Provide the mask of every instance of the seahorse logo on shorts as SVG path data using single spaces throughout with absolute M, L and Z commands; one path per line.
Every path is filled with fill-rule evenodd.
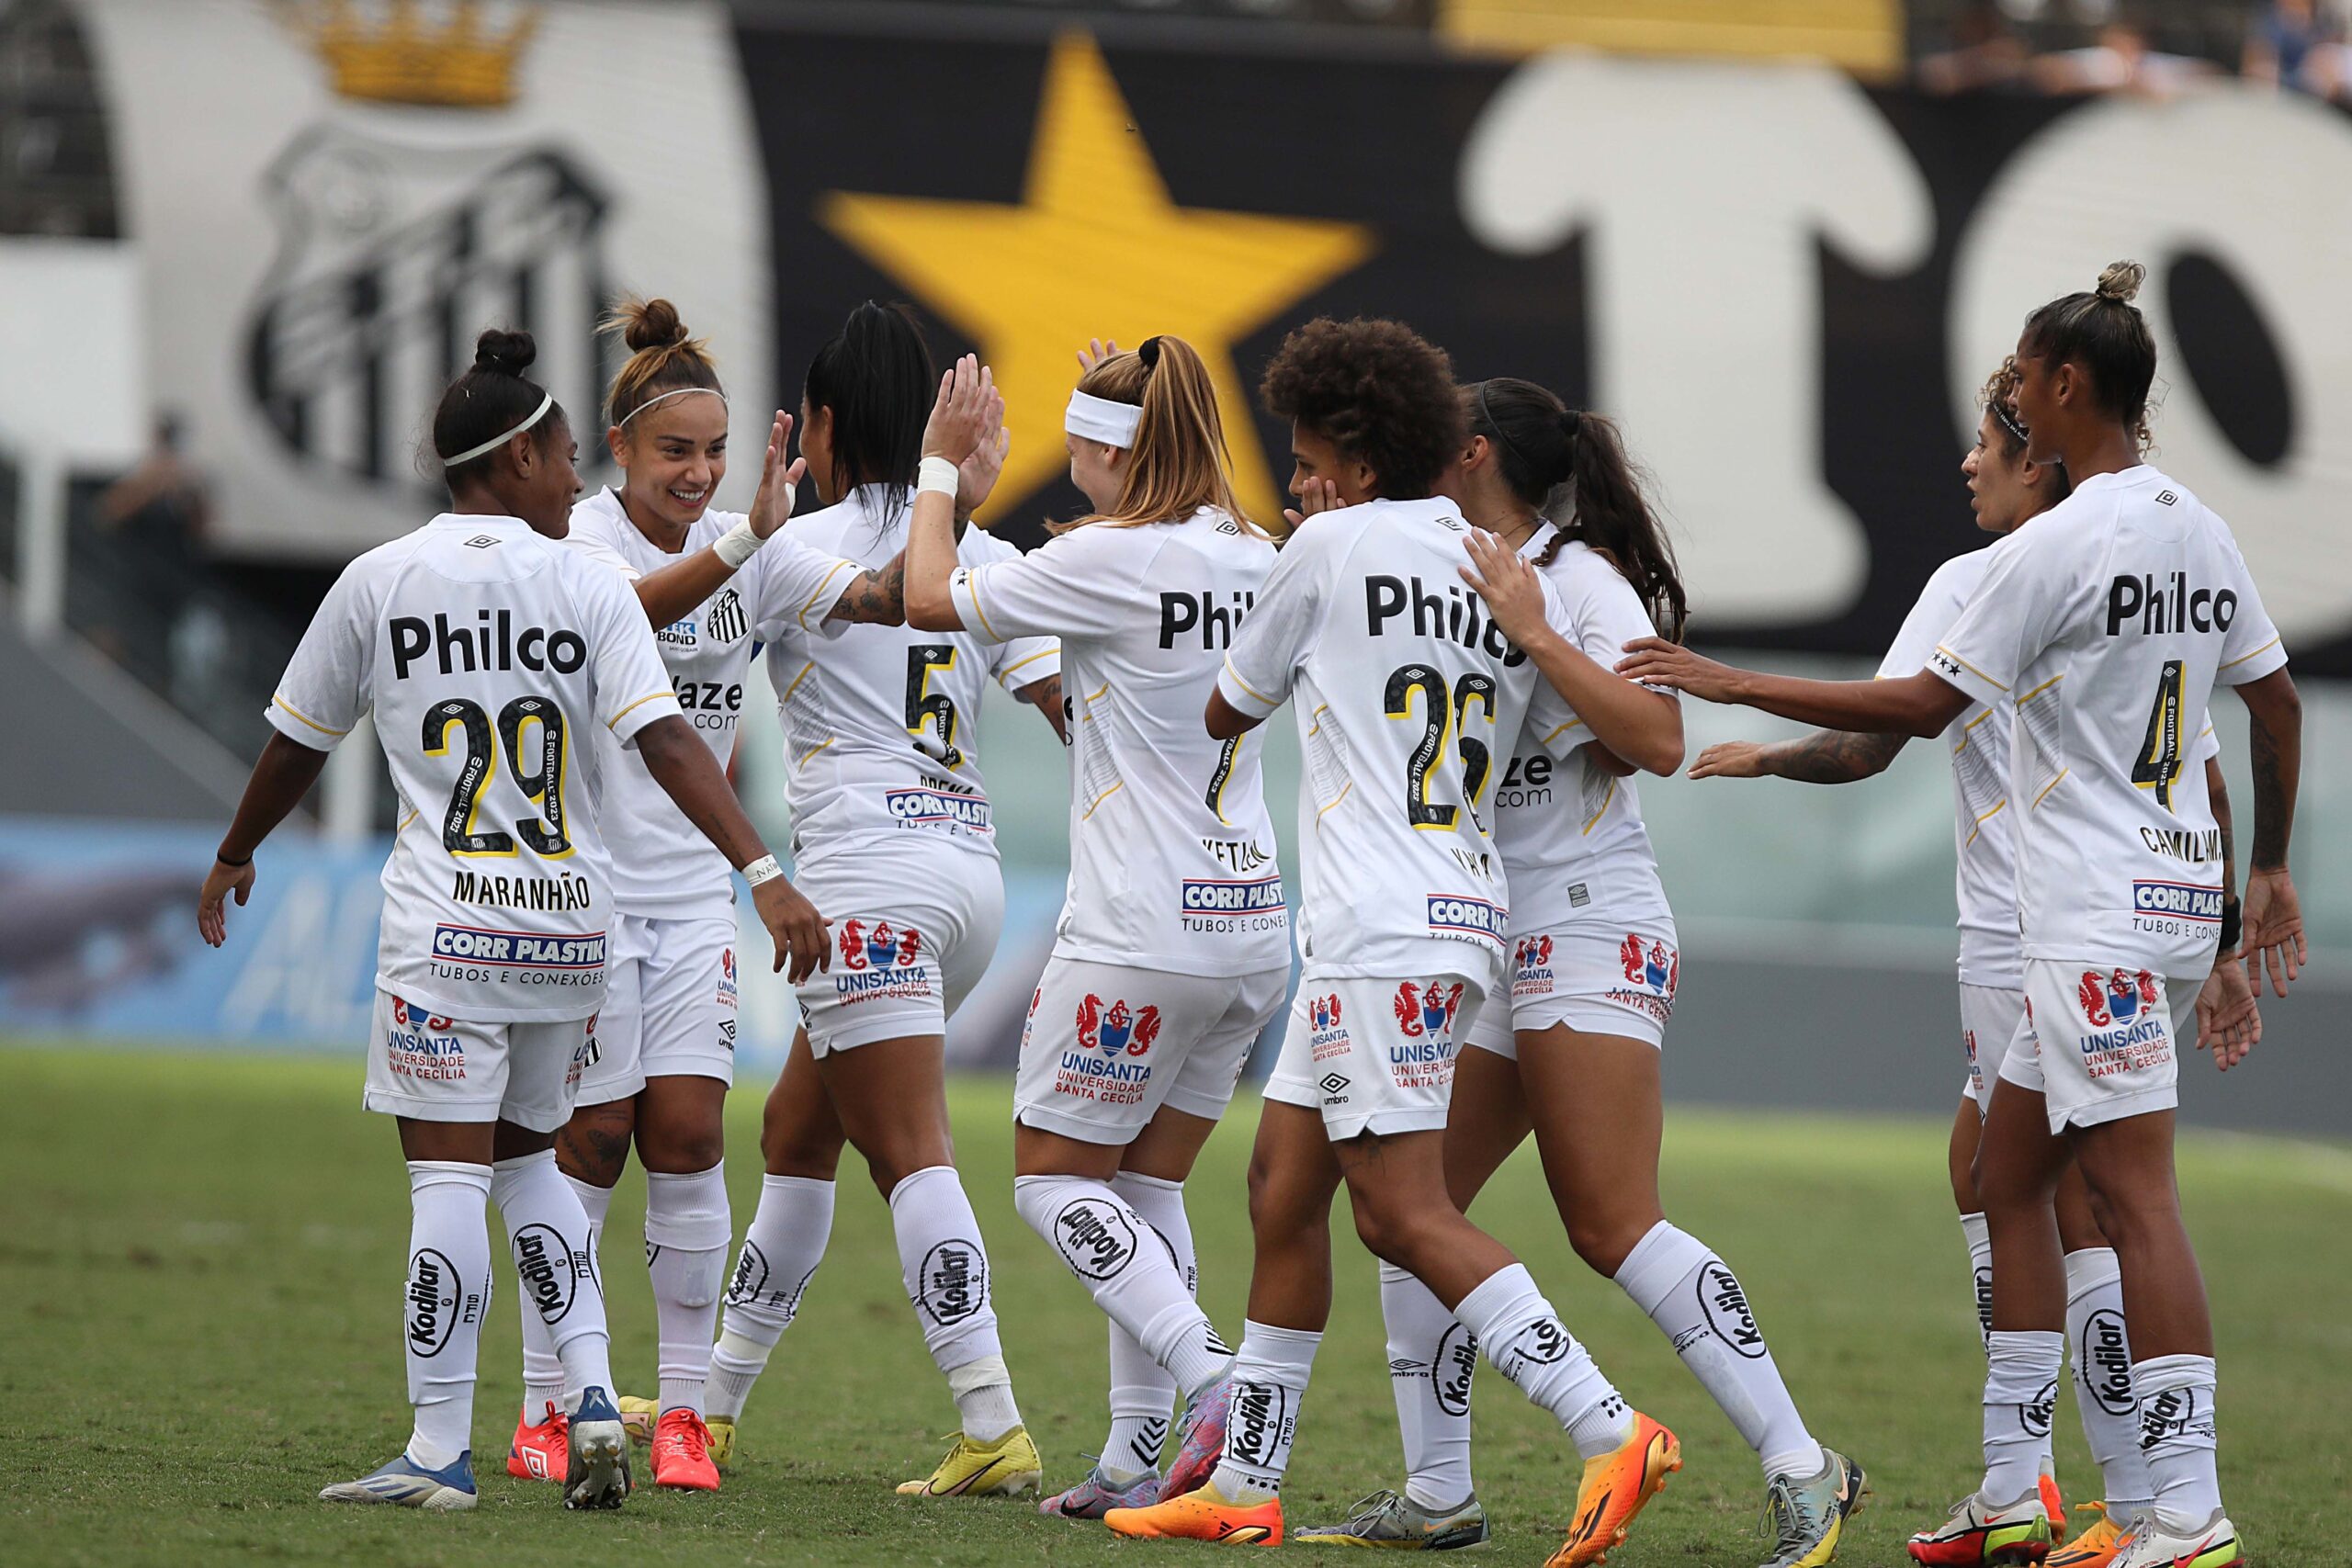
M 1161 1029 L 1162 1016 L 1156 1005 L 1147 1005 L 1137 1012 L 1123 998 L 1113 999 L 1106 1010 L 1100 997 L 1088 992 L 1077 1008 L 1075 1025 L 1080 1046 L 1090 1052 L 1099 1050 L 1107 1055 L 1125 1055 L 1138 1056 L 1147 1055 Z
M 1555 941 L 1549 933 L 1519 938 L 1513 955 L 1513 997 L 1532 997 L 1551 994 L 1555 983 L 1552 966 Z

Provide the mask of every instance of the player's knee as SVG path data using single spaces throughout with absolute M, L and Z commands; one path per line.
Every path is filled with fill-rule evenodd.
M 721 1163 L 724 1154 L 723 1128 L 719 1125 L 686 1125 L 673 1122 L 657 1126 L 640 1125 L 639 1132 L 639 1156 L 648 1170 L 672 1174 L 691 1174 L 707 1170 Z
M 1571 1247 L 1587 1266 L 1604 1278 L 1613 1278 L 1638 1244 L 1662 1221 L 1663 1216 L 1654 1211 L 1639 1215 L 1575 1215 L 1566 1222 Z
M 559 1164 L 567 1176 L 606 1189 L 616 1184 L 625 1170 L 636 1126 L 635 1104 L 632 1099 L 578 1108 L 555 1140 Z
M 842 1146 L 840 1138 L 817 1136 L 798 1128 L 769 1126 L 763 1129 L 761 1143 L 764 1171 L 769 1175 L 795 1177 L 818 1180 L 834 1180 Z

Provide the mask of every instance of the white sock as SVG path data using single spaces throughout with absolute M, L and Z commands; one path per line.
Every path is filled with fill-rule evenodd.
M 1102 1310 L 1190 1396 L 1223 1374 L 1232 1356 L 1196 1303 L 1173 1255 L 1142 1217 L 1105 1183 L 1084 1177 L 1057 1175 L 1016 1178 L 1016 1211 L 1045 1239 Z
M 1971 1263 L 1976 1315 L 1982 1342 L 1988 1348 L 1991 1332 L 1992 1255 L 1988 1223 L 1984 1213 L 1962 1213 L 1960 1220 Z
M 2047 1451 L 2059 1377 L 2063 1370 L 2065 1337 L 2061 1332 L 1995 1330 L 1989 1337 L 1986 1383 L 1983 1400 L 1983 1443 L 1986 1470 L 1980 1495 L 1990 1504 L 2001 1507 L 2037 1492 L 2043 1453 Z
M 975 1215 L 954 1168 L 942 1165 L 915 1171 L 895 1186 L 888 1199 L 902 1270 L 902 1279 L 933 1361 L 951 1382 L 967 1438 L 987 1444 L 1021 1423 L 1002 1362 L 996 1316 L 989 1297 L 988 1262 Z M 999 1375 L 989 1382 L 975 1382 L 978 1373 L 957 1378 L 960 1369 L 984 1362 Z
M 763 1179 L 760 1198 L 726 1291 L 723 1326 L 712 1357 L 706 1407 L 709 1418 L 737 1420 L 776 1342 L 794 1319 L 806 1289 L 825 1253 L 835 1210 L 836 1186 L 832 1180 L 766 1174 Z
M 1219 1493 L 1230 1501 L 1249 1506 L 1278 1495 L 1295 1436 L 1298 1413 L 1322 1333 L 1268 1325 L 1249 1320 L 1232 1371 L 1234 1384 L 1223 1450 L 1211 1479 Z
M 2112 1248 L 2086 1248 L 2067 1254 L 2067 1337 L 2074 1348 L 2076 1401 L 2086 1445 L 2102 1472 L 2105 1500 L 2109 1516 L 2126 1521 L 2154 1501 L 2154 1484 L 2139 1446 L 2138 1401 L 2132 1380 L 2118 1260 Z
M 2222 1508 L 2216 1467 L 2215 1363 L 2211 1356 L 2172 1355 L 2139 1361 L 2131 1371 L 2138 1398 L 2140 1445 L 2153 1482 L 2156 1512 L 2166 1527 L 2186 1531 L 2200 1525 Z
M 1795 1407 L 1738 1280 L 1725 1264 L 1701 1242 L 1662 1220 L 1632 1249 L 1614 1279 L 1669 1338 L 1683 1361 L 1759 1457 L 1766 1476 L 1808 1477 L 1820 1472 L 1825 1457 Z
M 519 1303 L 522 1334 L 524 1390 L 523 1420 L 535 1426 L 545 1421 L 550 1412 L 560 1414 L 565 1410 L 564 1371 L 551 1336 L 532 1297 L 524 1292 Z M 613 1196 L 613 1189 L 598 1187 L 566 1175 L 565 1179 L 581 1201 L 589 1223 L 590 1269 L 601 1280 L 601 1237 Z
M 1408 1475 L 1404 1495 L 1416 1505 L 1433 1513 L 1458 1506 L 1475 1494 L 1471 1470 L 1470 1395 L 1478 1350 L 1478 1340 L 1415 1276 L 1394 1265 L 1382 1264 L 1378 1274 L 1394 1401 L 1397 1411 Z
M 575 1411 L 582 1390 L 594 1386 L 614 1393 L 609 1360 L 609 1337 L 601 1285 L 592 1248 L 589 1218 L 573 1185 L 559 1170 L 552 1149 L 492 1164 L 490 1194 L 501 1210 L 523 1295 L 537 1307 L 563 1366 L 566 1413 Z
M 1489 1277 L 1462 1299 L 1453 1314 L 1475 1335 L 1492 1365 L 1563 1425 L 1585 1460 L 1612 1452 L 1634 1436 L 1633 1411 L 1599 1369 L 1585 1348 L 1569 1334 L 1522 1264 L 1514 1262 Z
M 1179 1389 L 1176 1380 L 1115 1319 L 1109 1325 L 1109 1400 L 1111 1423 L 1099 1462 L 1113 1480 L 1129 1480 L 1158 1469 Z M 1109 1185 L 1156 1233 L 1190 1294 L 1197 1298 L 1199 1274 L 1182 1182 L 1121 1170 Z
M 722 1165 L 692 1174 L 649 1173 L 645 1235 L 657 1317 L 659 1402 L 661 1411 L 683 1408 L 702 1416 L 731 1223 Z
M 415 1420 L 406 1451 L 411 1461 L 425 1469 L 442 1470 L 469 1451 L 481 1326 L 492 1292 L 491 1261 L 484 1206 L 492 1180 L 490 1168 L 458 1162 L 411 1161 L 407 1166 L 412 1190 L 412 1224 L 402 1315 L 407 1388 Z

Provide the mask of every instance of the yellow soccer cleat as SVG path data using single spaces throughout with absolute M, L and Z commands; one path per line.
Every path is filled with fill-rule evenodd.
M 2125 1532 L 2109 1515 L 2103 1503 L 2080 1504 L 2076 1511 L 2098 1515 L 2097 1520 L 2073 1539 L 2054 1548 L 2045 1561 L 2046 1568 L 2109 1568 L 2123 1544 Z
M 621 1396 L 617 1402 L 624 1426 L 633 1442 L 641 1447 L 648 1446 L 653 1441 L 661 1413 L 658 1401 L 639 1396 Z
M 707 1431 L 707 1453 L 714 1465 L 723 1472 L 731 1468 L 732 1451 L 736 1436 L 737 1422 L 731 1418 L 707 1417 L 706 1421 Z
M 953 1445 L 929 1477 L 902 1483 L 895 1489 L 899 1495 L 922 1496 L 1008 1496 L 1036 1492 L 1042 1480 L 1042 1461 L 1024 1427 L 1016 1427 L 991 1444 L 978 1445 L 960 1433 L 955 1435 Z
M 1283 1540 L 1283 1514 L 1278 1496 L 1250 1506 L 1231 1502 L 1217 1491 L 1213 1481 L 1191 1492 L 1145 1507 L 1111 1509 L 1103 1516 L 1106 1526 L 1115 1534 L 1133 1538 L 1196 1540 L 1215 1544 L 1279 1546 Z
M 1668 1475 L 1682 1467 L 1679 1441 L 1670 1431 L 1648 1416 L 1635 1413 L 1634 1434 L 1615 1451 L 1586 1461 L 1574 1519 L 1568 1538 L 1548 1561 L 1545 1568 L 1587 1568 L 1605 1561 L 1607 1553 L 1625 1540 L 1631 1521 L 1645 1505 L 1664 1487 Z

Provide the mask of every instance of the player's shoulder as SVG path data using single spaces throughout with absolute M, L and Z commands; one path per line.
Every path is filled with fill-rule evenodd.
M 958 543 L 958 561 L 967 566 L 985 565 L 1021 558 L 1023 553 L 1019 547 L 989 532 L 975 526 L 967 526 Z M 1048 542 L 1048 546 L 1077 538 L 1080 535 L 1102 530 L 1074 529 Z M 1081 551 L 1095 547 L 1091 543 L 1074 547 Z
M 1984 578 L 1993 559 L 1993 551 L 2000 541 L 1994 540 L 1979 547 L 1953 556 L 1939 565 L 1930 576 L 1920 595 L 1922 604 L 1949 604 L 1955 606 L 1965 603 Z
M 832 504 L 789 519 L 784 531 L 805 546 L 831 554 L 841 554 L 840 545 L 853 525 L 870 525 L 866 495 L 879 487 L 864 487 L 852 491 Z

